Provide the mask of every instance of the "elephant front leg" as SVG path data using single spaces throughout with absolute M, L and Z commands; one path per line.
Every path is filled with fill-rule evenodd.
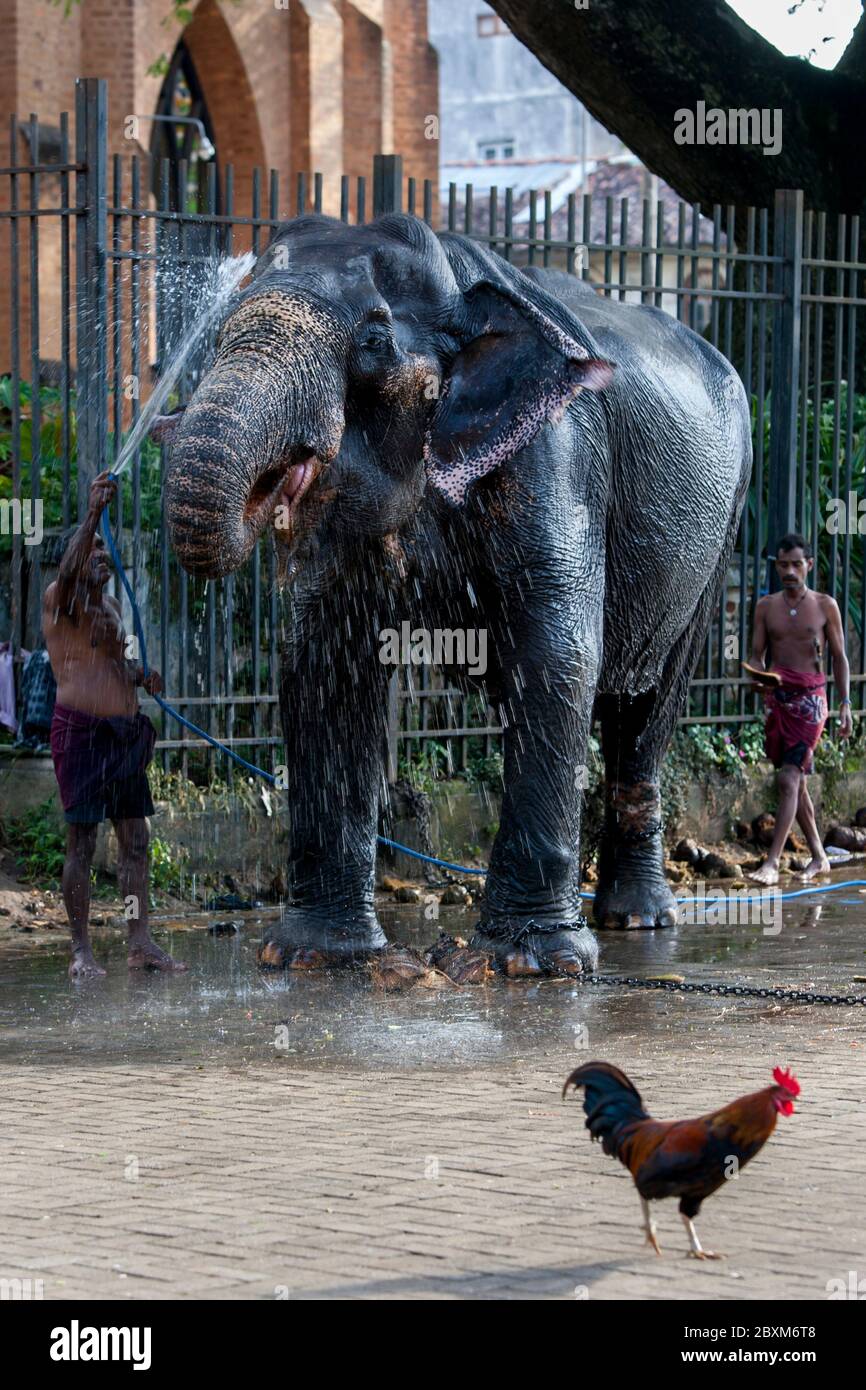
M 504 701 L 505 786 L 499 831 L 492 852 L 481 919 L 472 945 L 490 951 L 505 974 L 513 978 L 553 974 L 577 976 L 596 967 L 598 947 L 581 909 L 579 874 L 580 807 L 596 673 L 595 641 L 571 641 L 568 650 L 546 642 L 539 649 L 539 637 L 551 632 L 551 615 L 537 615 L 532 621 L 533 645 L 518 651 L 507 675 L 511 696 Z
M 261 965 L 304 970 L 361 962 L 389 944 L 376 917 L 374 902 L 376 837 L 385 725 L 387 673 L 373 653 L 353 651 L 334 624 L 332 638 L 322 637 L 307 644 L 306 653 L 284 668 L 281 699 L 286 755 L 285 775 L 288 809 L 288 870 L 289 902 L 279 922 L 267 930 L 260 956 Z
M 631 697 L 605 695 L 599 699 L 606 773 L 606 815 L 599 860 L 599 873 L 594 912 L 597 927 L 635 929 L 673 926 L 677 919 L 676 902 L 664 874 L 663 824 L 659 778 L 660 747 L 653 721 L 654 694 Z

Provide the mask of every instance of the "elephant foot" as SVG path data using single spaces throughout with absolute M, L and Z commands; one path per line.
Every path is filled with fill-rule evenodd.
M 598 946 L 592 933 L 586 924 L 559 927 L 552 930 L 537 928 L 532 921 L 503 926 L 481 923 L 471 941 L 471 947 L 489 953 L 498 969 L 509 979 L 535 978 L 544 976 L 577 977 L 594 971 L 598 962 Z
M 676 925 L 678 914 L 676 901 L 666 880 L 659 874 L 648 879 L 643 877 L 618 877 L 611 882 L 600 882 L 596 892 L 594 907 L 594 919 L 597 929 L 622 930 L 668 928 Z
M 658 784 L 653 781 L 641 781 L 630 784 L 613 783 L 608 786 L 608 819 L 600 856 L 598 888 L 595 895 L 594 916 L 596 926 L 603 929 L 648 929 L 672 927 L 677 923 L 677 903 L 664 876 L 661 808 Z
M 337 927 L 333 922 L 314 919 L 298 909 L 290 909 L 267 933 L 258 954 L 258 962 L 261 967 L 276 970 L 313 971 L 360 966 L 386 951 L 389 943 L 377 921 L 365 921 Z
M 492 957 L 488 951 L 469 946 L 463 938 L 454 938 L 442 932 L 436 943 L 431 947 L 426 956 L 429 966 L 442 974 L 457 985 L 471 985 L 485 983 L 493 973 L 491 966 Z

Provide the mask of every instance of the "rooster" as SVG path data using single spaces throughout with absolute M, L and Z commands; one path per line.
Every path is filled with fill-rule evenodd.
M 693 1222 L 704 1200 L 759 1152 L 775 1128 L 778 1114 L 791 1115 L 801 1086 L 791 1072 L 775 1067 L 773 1074 L 775 1084 L 733 1102 L 700 1118 L 678 1121 L 658 1121 L 647 1115 L 639 1092 L 623 1072 L 610 1063 L 595 1060 L 575 1070 L 566 1080 L 562 1094 L 564 1099 L 570 1086 L 584 1089 L 584 1109 L 592 1139 L 601 1139 L 604 1152 L 619 1159 L 629 1169 L 640 1196 L 647 1240 L 660 1256 L 655 1223 L 650 1214 L 649 1200 L 680 1196 L 679 1210 L 689 1236 L 691 1256 L 701 1260 L 721 1257 L 701 1247 Z

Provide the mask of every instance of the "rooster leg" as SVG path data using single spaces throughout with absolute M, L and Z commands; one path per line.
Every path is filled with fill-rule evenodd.
M 689 1256 L 698 1259 L 722 1259 L 723 1255 L 710 1251 L 704 1250 L 699 1241 L 693 1222 L 690 1217 L 681 1212 L 682 1219 L 688 1233 L 690 1244 Z
M 657 1238 L 656 1225 L 650 1213 L 649 1202 L 641 1196 L 641 1202 L 644 1219 L 644 1227 L 646 1234 L 647 1243 L 651 1244 L 657 1255 L 661 1255 L 661 1250 Z

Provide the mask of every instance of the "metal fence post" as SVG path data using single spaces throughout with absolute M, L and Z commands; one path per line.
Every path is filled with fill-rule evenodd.
M 81 167 L 76 176 L 76 397 L 77 426 L 77 514 L 80 521 L 86 511 L 90 482 L 108 464 L 107 397 L 107 93 L 105 80 L 89 78 L 76 80 L 76 162 Z
M 402 156 L 376 154 L 373 161 L 373 216 L 377 217 L 385 212 L 402 212 L 403 169 Z
M 797 525 L 797 465 L 803 240 L 803 191 L 783 189 L 776 191 L 774 217 L 774 255 L 783 259 L 774 269 L 774 288 L 781 292 L 782 298 L 776 302 L 773 321 L 768 524 L 767 560 L 774 558 L 776 541 Z M 774 591 L 778 586 L 773 569 L 769 582 Z

